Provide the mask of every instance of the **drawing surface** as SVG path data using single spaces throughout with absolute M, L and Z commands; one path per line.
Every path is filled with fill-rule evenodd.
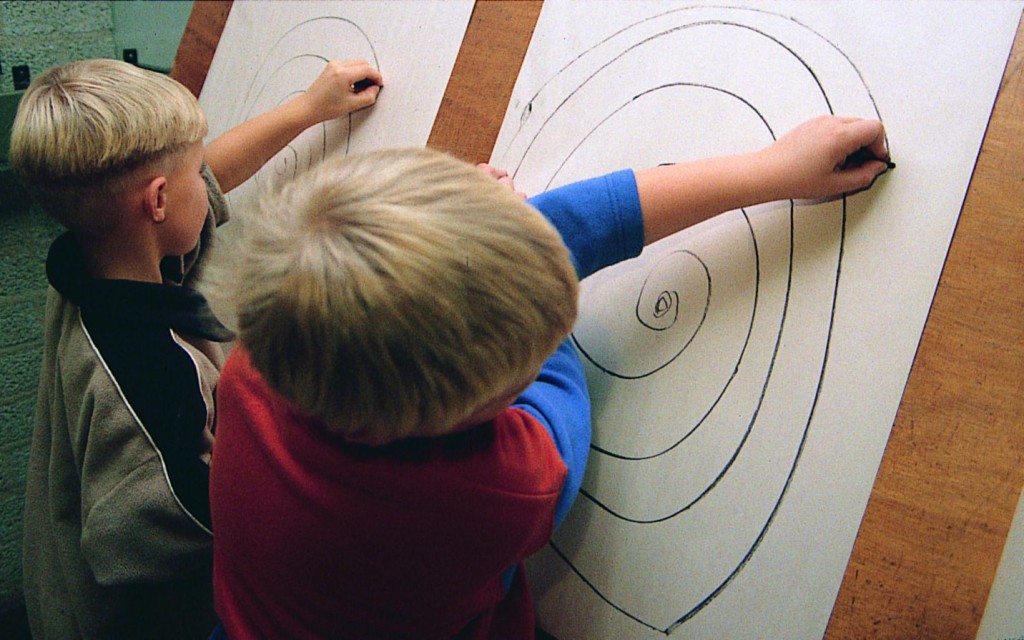
M 199 99 L 210 120 L 210 140 L 243 121 L 270 110 L 306 90 L 330 60 L 364 59 L 381 70 L 385 84 L 374 107 L 310 128 L 285 147 L 250 180 L 228 196 L 234 212 L 243 216 L 258 189 L 274 176 L 291 176 L 335 152 L 344 154 L 398 146 L 421 147 L 426 144 L 473 8 L 472 0 L 399 2 L 337 0 L 293 2 L 237 2 L 233 5 Z
M 823 203 L 781 202 L 735 211 L 648 247 L 641 257 L 595 274 L 583 283 L 581 316 L 572 336 L 587 368 L 595 419 L 590 465 L 581 496 L 551 544 L 529 563 L 542 626 L 560 638 L 729 637 L 822 637 L 894 417 L 1021 12 L 1020 3 L 956 4 L 841 2 L 760 3 L 728 7 L 659 2 L 545 2 L 490 163 L 510 170 L 519 189 L 532 193 L 623 167 L 636 168 L 762 148 L 798 124 L 822 113 L 882 119 L 896 168 L 868 192 Z

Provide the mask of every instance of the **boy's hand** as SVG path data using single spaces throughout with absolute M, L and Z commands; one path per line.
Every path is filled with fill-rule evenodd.
M 890 168 L 888 151 L 885 146 L 884 128 L 880 121 L 833 116 L 822 116 L 805 122 L 789 132 L 761 152 L 767 177 L 775 186 L 775 199 L 819 199 L 867 189 L 878 176 Z M 858 152 L 862 160 L 847 162 L 848 157 Z
M 672 165 L 653 167 L 635 172 L 644 221 L 645 243 L 650 243 L 724 212 L 766 202 L 796 199 L 814 200 L 831 198 L 865 189 L 882 173 L 890 168 L 883 127 L 880 121 L 830 116 L 822 116 L 803 123 L 764 149 L 755 152 L 721 156 Z
M 335 61 L 330 61 L 306 92 L 297 98 L 302 101 L 308 121 L 306 127 L 349 114 L 374 104 L 383 85 L 383 79 L 380 73 L 365 61 L 361 60 Z
M 525 193 L 516 190 L 512 179 L 506 170 L 494 167 L 486 163 L 478 163 L 477 168 L 486 174 L 496 179 L 499 184 L 506 186 L 514 192 L 521 199 L 525 200 L 527 197 Z

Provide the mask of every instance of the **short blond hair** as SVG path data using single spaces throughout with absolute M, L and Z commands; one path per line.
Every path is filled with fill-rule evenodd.
M 88 232 L 115 222 L 105 218 L 117 212 L 106 213 L 124 179 L 135 169 L 174 156 L 207 135 L 207 120 L 194 95 L 183 85 L 169 77 L 116 60 L 98 59 L 73 62 L 50 68 L 34 79 L 21 99 L 12 128 L 9 163 L 43 209 L 69 228 Z
M 215 256 L 206 288 L 214 305 L 233 313 L 240 340 L 256 368 L 272 388 L 335 435 L 372 444 L 444 434 L 485 405 L 532 377 L 569 332 L 577 314 L 578 281 L 566 247 L 556 229 L 536 210 L 476 168 L 438 151 L 407 149 L 330 159 L 264 196 L 229 256 Z

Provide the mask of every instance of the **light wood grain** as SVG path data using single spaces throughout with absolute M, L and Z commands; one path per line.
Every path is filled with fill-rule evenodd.
M 200 94 L 232 5 L 231 1 L 212 0 L 194 1 L 191 13 L 176 54 L 170 75 L 189 88 L 197 98 Z
M 490 157 L 497 136 L 542 4 L 539 0 L 525 0 L 516 2 L 492 0 L 477 3 L 437 117 L 427 145 L 474 163 L 486 162 Z

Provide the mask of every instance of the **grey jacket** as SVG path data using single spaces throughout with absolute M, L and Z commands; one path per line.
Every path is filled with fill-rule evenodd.
M 214 392 L 224 355 L 221 344 L 233 336 L 215 319 L 204 298 L 192 286 L 217 225 L 227 219 L 227 204 L 212 174 L 204 167 L 211 207 L 199 244 L 189 255 L 163 261 L 165 284 L 89 279 L 73 236 L 68 232 L 54 242 L 47 259 L 48 290 L 44 350 L 28 475 L 24 527 L 24 589 L 31 628 L 35 640 L 82 638 L 207 638 L 215 622 L 211 588 L 212 540 L 207 484 L 215 413 Z

